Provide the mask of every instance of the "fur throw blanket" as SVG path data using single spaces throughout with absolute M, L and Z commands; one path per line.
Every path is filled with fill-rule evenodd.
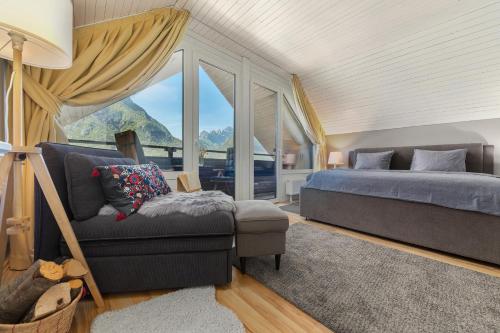
M 210 214 L 216 211 L 224 211 L 235 212 L 236 208 L 233 198 L 220 191 L 201 191 L 192 193 L 178 192 L 171 192 L 165 195 L 157 196 L 143 203 L 137 213 L 149 217 L 165 216 L 174 213 L 182 213 L 194 216 L 201 216 Z M 99 215 L 116 215 L 117 210 L 110 205 L 104 205 L 99 212 Z

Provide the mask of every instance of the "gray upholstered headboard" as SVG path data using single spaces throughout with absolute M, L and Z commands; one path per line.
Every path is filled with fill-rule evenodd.
M 373 148 L 360 148 L 349 152 L 349 167 L 351 168 L 355 165 L 356 159 L 356 154 L 359 152 L 377 152 L 390 150 L 394 150 L 394 153 L 391 164 L 391 169 L 400 170 L 406 170 L 410 169 L 414 149 L 441 150 L 449 150 L 463 148 L 467 148 L 466 165 L 466 170 L 469 172 L 476 172 L 493 174 L 494 170 L 493 166 L 494 162 L 493 157 L 494 149 L 494 145 L 484 145 L 480 143 L 472 143 L 470 144 L 453 144 L 441 145 L 419 146 L 395 147 Z

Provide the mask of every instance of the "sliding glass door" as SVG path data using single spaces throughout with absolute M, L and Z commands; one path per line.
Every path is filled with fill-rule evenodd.
M 199 125 L 198 142 L 199 154 L 198 159 L 199 163 L 199 176 L 203 190 L 220 190 L 234 197 L 235 193 L 235 149 L 234 144 L 235 130 L 235 75 L 210 64 L 200 60 L 198 69 L 199 105 L 198 110 Z
M 269 89 L 253 82 L 252 86 L 254 135 L 253 140 L 253 193 L 254 199 L 260 199 L 267 200 L 276 198 L 277 189 L 277 150 L 276 146 L 277 140 L 277 92 Z

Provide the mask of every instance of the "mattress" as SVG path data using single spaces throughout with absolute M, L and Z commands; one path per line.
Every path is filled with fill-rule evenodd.
M 439 206 L 500 216 L 500 177 L 487 174 L 464 172 L 440 172 L 397 170 L 371 170 L 336 169 L 317 172 L 311 175 L 306 183 L 305 188 L 384 198 L 438 205 Z

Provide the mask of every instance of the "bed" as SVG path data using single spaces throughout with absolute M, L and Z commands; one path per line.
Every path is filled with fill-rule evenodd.
M 320 186 L 311 186 L 311 180 L 301 189 L 300 214 L 309 219 L 331 224 L 411 244 L 500 265 L 500 216 L 495 215 L 495 208 L 482 211 L 489 198 L 495 201 L 491 204 L 499 204 L 497 196 L 486 197 L 485 205 L 478 205 L 482 209 L 473 210 L 477 206 L 476 202 L 466 209 L 450 208 L 439 202 L 437 204 L 363 194 L 351 190 L 348 183 L 343 184 L 345 190 L 339 191 L 338 186 L 330 188 L 324 184 Z M 409 170 L 414 149 L 441 150 L 449 150 L 461 148 L 467 148 L 466 165 L 467 174 L 462 174 L 463 178 L 479 179 L 484 184 L 500 182 L 499 178 L 484 175 L 493 173 L 493 146 L 480 144 L 457 144 L 449 145 L 376 148 L 358 149 L 349 153 L 349 167 L 354 166 L 357 152 L 377 152 L 394 150 L 391 166 L 391 170 L 384 173 L 403 174 L 412 172 L 396 170 Z M 327 172 L 324 176 L 336 177 Z M 475 189 L 481 191 L 480 185 Z M 466 186 L 463 191 L 469 191 Z M 353 181 L 352 188 L 356 187 Z M 398 182 L 391 180 L 392 184 Z

